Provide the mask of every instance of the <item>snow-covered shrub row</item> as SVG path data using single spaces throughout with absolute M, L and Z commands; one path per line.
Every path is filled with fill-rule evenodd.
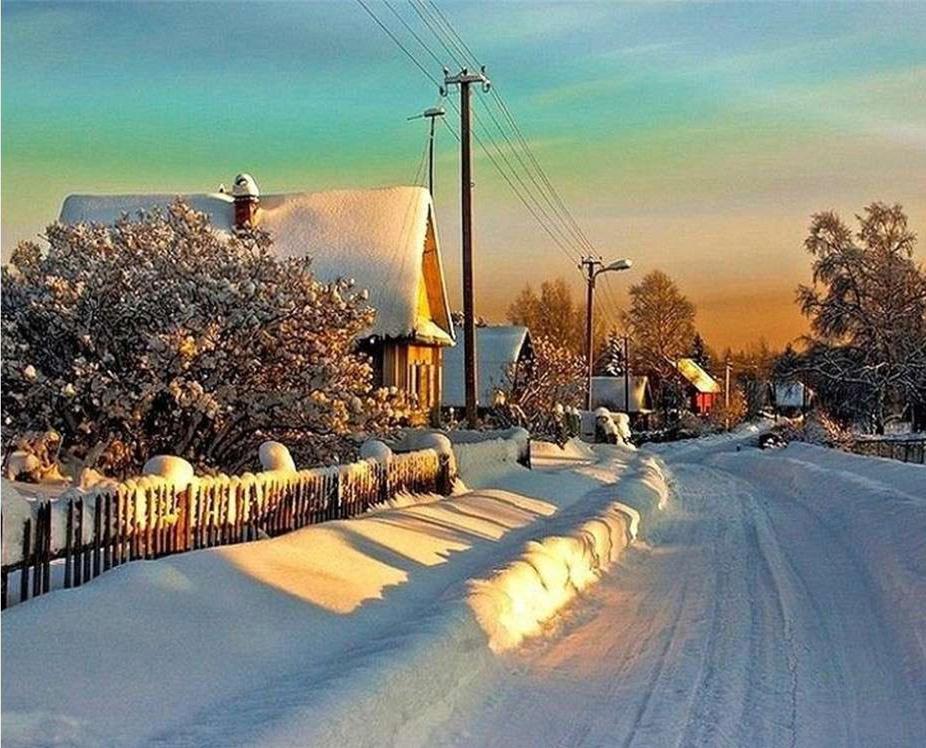
M 317 464 L 354 455 L 356 433 L 387 433 L 412 413 L 400 390 L 374 389 L 370 359 L 356 350 L 355 340 L 374 322 L 375 311 L 349 279 L 325 284 L 313 277 L 310 258 L 276 256 L 270 234 L 255 228 L 233 234 L 214 230 L 207 215 L 179 201 L 167 209 L 103 224 L 50 225 L 46 231 L 48 248 L 22 242 L 2 270 L 2 385 L 5 435 L 16 437 L 37 429 L 55 428 L 70 459 L 114 476 L 136 473 L 151 455 L 168 452 L 185 458 L 203 472 L 238 472 L 253 465 L 258 445 L 270 437 L 287 442 L 299 462 Z
M 468 602 L 475 616 L 489 638 L 489 646 L 495 653 L 517 647 L 524 638 L 538 634 L 544 624 L 568 603 L 573 597 L 598 579 L 612 564 L 635 536 L 640 518 L 636 510 L 615 501 L 598 515 L 567 535 L 552 536 L 528 543 L 520 557 L 488 579 L 471 582 Z

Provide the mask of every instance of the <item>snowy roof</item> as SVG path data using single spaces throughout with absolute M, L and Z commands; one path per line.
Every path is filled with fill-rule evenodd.
M 357 288 L 367 289 L 377 314 L 375 324 L 365 334 L 394 338 L 412 338 L 424 342 L 453 344 L 452 329 L 430 194 L 421 187 L 392 187 L 377 189 L 294 193 L 262 196 L 256 222 L 273 235 L 275 251 L 282 257 L 311 256 L 313 271 L 320 280 L 332 281 L 338 278 L 353 278 Z M 122 215 L 169 205 L 178 195 L 168 194 L 103 196 L 70 195 L 61 208 L 60 221 L 67 223 L 86 221 L 111 223 Z M 194 209 L 208 213 L 217 229 L 232 230 L 234 221 L 234 200 L 225 193 L 181 195 Z
M 677 371 L 700 393 L 719 393 L 721 388 L 718 382 L 700 366 L 697 362 L 690 358 L 680 358 L 674 365 Z
M 477 375 L 477 397 L 480 404 L 486 406 L 491 404 L 496 389 L 507 389 L 507 367 L 531 352 L 529 329 L 522 326 L 477 326 L 476 343 Z M 465 402 L 464 369 L 464 346 L 465 334 L 461 327 L 456 332 L 457 345 L 443 352 L 443 381 L 442 404 L 446 406 L 463 406 Z
M 592 380 L 592 408 L 603 406 L 611 411 L 618 412 L 625 412 L 625 376 L 594 376 Z M 629 413 L 651 413 L 653 409 L 648 377 L 641 375 L 629 375 L 630 386 Z

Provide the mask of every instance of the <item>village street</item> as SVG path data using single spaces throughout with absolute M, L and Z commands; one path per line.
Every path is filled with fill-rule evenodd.
M 539 460 L 539 469 L 475 467 L 469 471 L 472 492 L 432 503 L 404 505 L 365 518 L 312 527 L 276 539 L 129 565 L 81 589 L 54 593 L 5 613 L 3 645 L 4 741 L 10 745 L 99 744 L 105 734 L 121 745 L 766 745 L 915 745 L 926 731 L 926 626 L 921 609 L 926 593 L 926 501 L 922 468 L 795 443 L 782 450 L 757 450 L 754 428 L 737 434 L 632 450 L 610 447 Z M 606 573 L 518 646 L 493 652 L 465 600 L 471 582 L 516 559 L 526 540 L 568 533 L 616 498 L 639 511 L 639 535 Z M 92 687 L 70 687 L 95 672 Z
M 485 698 L 434 733 L 437 743 L 475 745 L 770 745 L 775 746 L 918 745 L 926 734 L 926 622 L 922 613 L 926 587 L 926 482 L 924 469 L 795 444 L 780 452 L 708 447 L 696 443 L 663 448 L 673 492 L 665 513 L 655 513 L 645 541 L 629 551 L 588 597 L 568 611 L 557 634 L 507 657 L 504 675 L 485 689 Z

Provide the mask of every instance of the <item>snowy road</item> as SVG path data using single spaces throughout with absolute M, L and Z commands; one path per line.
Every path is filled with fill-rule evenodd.
M 798 445 L 778 453 L 736 452 L 695 445 L 662 450 L 673 485 L 672 505 L 649 531 L 648 542 L 626 553 L 619 567 L 568 613 L 558 634 L 506 657 L 505 667 L 479 705 L 459 711 L 433 735 L 434 743 L 476 745 L 623 745 L 916 746 L 926 742 L 926 469 Z
M 585 451 L 529 471 L 517 466 L 472 475 L 471 492 L 436 501 L 419 498 L 354 520 L 328 523 L 269 540 L 126 565 L 77 590 L 59 591 L 4 611 L 2 623 L 3 746 L 418 746 L 919 746 L 926 745 L 926 468 L 797 444 L 771 453 L 746 446 L 753 432 L 639 450 L 600 446 L 594 465 Z M 469 605 L 473 580 L 491 580 L 500 568 L 518 569 L 504 614 L 516 624 L 542 595 L 573 584 L 556 563 L 526 555 L 530 540 L 553 538 L 555 546 L 614 502 L 626 504 L 639 513 L 641 534 L 598 579 L 525 641 L 499 655 Z M 572 574 L 594 554 L 563 556 Z

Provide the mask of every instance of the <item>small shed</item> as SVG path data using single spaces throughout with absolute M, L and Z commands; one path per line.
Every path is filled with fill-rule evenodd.
M 476 327 L 477 393 L 478 406 L 485 408 L 492 406 L 496 391 L 510 389 L 509 370 L 516 374 L 519 367 L 526 366 L 533 358 L 533 350 L 528 328 L 523 326 L 504 325 L 489 325 Z M 446 350 L 443 359 L 443 394 L 442 405 L 446 407 L 465 407 L 464 355 L 465 333 L 461 327 L 455 330 L 456 345 Z
M 643 375 L 631 375 L 626 378 L 622 376 L 596 376 L 592 378 L 592 409 L 604 407 L 613 412 L 624 412 L 631 416 L 646 415 L 653 412 L 653 400 L 648 377 Z M 625 387 L 629 379 L 629 388 Z

